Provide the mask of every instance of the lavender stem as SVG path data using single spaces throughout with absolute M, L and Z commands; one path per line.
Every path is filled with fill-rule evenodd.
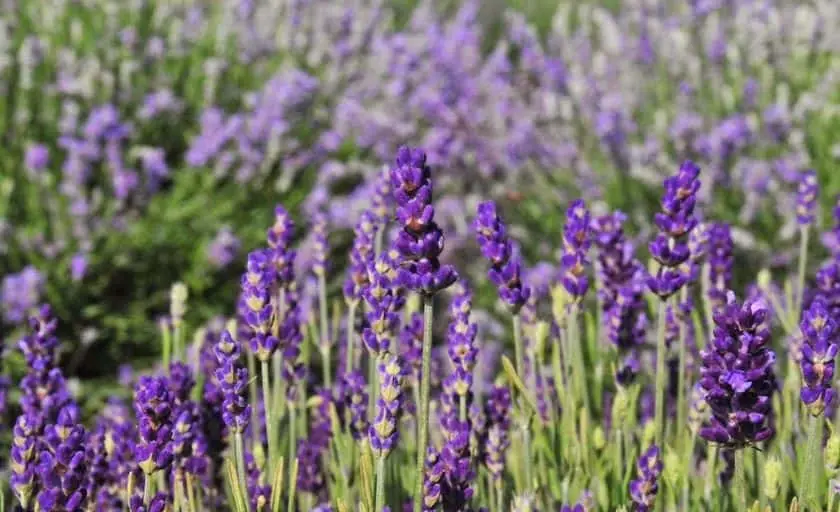
M 427 445 L 428 441 L 430 377 L 433 313 L 433 295 L 423 294 L 422 298 L 423 302 L 424 329 L 423 338 L 421 369 L 420 402 L 418 406 L 419 415 L 418 421 L 417 457 L 415 490 L 414 499 L 414 512 L 422 512 L 425 465 Z
M 330 339 L 328 321 L 326 291 L 326 283 L 324 273 L 319 273 L 318 278 L 319 300 L 320 329 L 322 353 L 323 357 L 324 378 L 324 382 L 327 388 L 331 387 L 330 354 Z
M 666 379 L 665 360 L 666 356 L 665 335 L 666 313 L 667 300 L 661 300 L 658 309 L 658 320 L 656 344 L 657 348 L 656 353 L 655 396 L 655 444 L 658 446 L 663 446 L 664 432 L 664 408 L 666 385 Z
M 346 337 L 345 360 L 345 374 L 349 374 L 352 372 L 354 364 L 354 336 L 355 314 L 357 306 L 357 301 L 349 302 L 347 313 Z
M 376 511 L 382 511 L 384 501 L 385 477 L 385 462 L 386 456 L 381 455 L 377 457 L 376 476 L 375 510 Z
M 277 440 L 275 436 L 273 416 L 271 414 L 271 392 L 269 372 L 269 361 L 261 361 L 261 368 L 262 390 L 264 410 L 264 417 L 266 425 L 267 449 L 266 467 L 268 475 L 273 475 L 274 463 L 277 454 L 275 444 Z M 260 425 L 255 422 L 254 425 Z M 258 409 L 254 407 L 251 409 Z
M 735 472 L 733 486 L 734 484 L 734 493 L 736 504 L 738 510 L 747 510 L 746 470 L 745 463 L 744 449 L 739 449 L 735 451 Z
M 524 353 L 522 338 L 521 316 L 516 312 L 512 317 L 516 364 L 516 372 L 525 382 Z M 532 471 L 530 455 L 531 451 L 531 444 L 529 427 L 526 422 L 523 426 L 523 432 L 522 437 L 524 456 L 524 469 L 526 488 L 530 488 L 532 484 Z M 532 372 L 536 369 L 532 367 Z
M 808 250 L 810 230 L 810 225 L 807 224 L 800 227 L 800 242 L 798 262 L 797 287 L 795 293 L 795 300 L 793 309 L 791 312 L 792 317 L 791 322 L 795 325 L 799 319 L 802 307 L 804 292 L 805 278 L 807 263 Z
M 295 504 L 296 472 L 296 452 L 295 421 L 296 421 L 295 406 L 294 400 L 288 400 L 289 424 L 288 428 L 289 432 L 289 451 L 290 471 L 289 490 L 290 488 L 287 505 L 287 510 L 293 511 Z

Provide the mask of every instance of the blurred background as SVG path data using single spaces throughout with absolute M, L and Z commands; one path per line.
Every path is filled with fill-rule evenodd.
M 436 175 L 436 201 L 447 236 L 447 256 L 469 272 L 475 249 L 468 227 L 479 199 L 499 200 L 537 284 L 552 280 L 563 214 L 570 199 L 582 196 L 598 213 L 616 207 L 628 213 L 633 236 L 647 237 L 663 179 L 688 157 L 702 166 L 704 212 L 733 224 L 741 276 L 789 264 L 795 245 L 795 192 L 801 172 L 814 168 L 823 186 L 821 226 L 829 223 L 834 195 L 840 191 L 840 33 L 840 4 L 829 0 L 654 0 L 565 2 L 531 1 L 223 0 L 1 0 L 0 5 L 0 331 L 7 349 L 2 363 L 16 380 L 21 358 L 13 348 L 29 310 L 48 301 L 59 316 L 65 374 L 78 376 L 92 402 L 109 392 L 121 362 L 141 367 L 159 354 L 158 321 L 165 320 L 173 283 L 188 285 L 190 332 L 217 316 L 233 313 L 246 253 L 261 244 L 277 203 L 289 208 L 301 229 L 299 265 L 306 271 L 309 218 L 319 211 L 329 216 L 332 288 L 338 291 L 353 226 L 380 173 L 402 143 L 424 146 Z M 813 252 L 824 250 L 815 238 Z

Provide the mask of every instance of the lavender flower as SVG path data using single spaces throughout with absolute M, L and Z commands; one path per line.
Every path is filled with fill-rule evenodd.
M 399 275 L 393 255 L 388 251 L 380 256 L 368 271 L 368 285 L 364 291 L 364 298 L 368 306 L 367 324 L 362 334 L 362 339 L 370 352 L 375 355 L 380 355 L 391 351 L 391 338 L 399 324 L 399 312 L 405 300 L 399 293 L 398 283 Z
M 427 455 L 425 461 L 424 481 L 423 490 L 423 512 L 431 512 L 435 510 L 442 500 L 441 480 L 443 476 L 445 468 L 439 453 L 431 446 L 427 448 Z
M 647 318 L 645 312 L 646 305 L 643 296 L 641 274 L 635 283 L 629 283 L 620 289 L 615 301 L 606 316 L 607 335 L 618 351 L 619 359 L 615 377 L 618 384 L 626 386 L 633 382 L 640 369 L 640 363 L 638 351 L 640 346 L 644 343 L 647 326 Z
M 39 455 L 37 469 L 43 488 L 38 496 L 38 504 L 42 510 L 78 510 L 85 504 L 87 490 L 85 484 L 88 471 L 85 456 L 85 432 L 79 421 L 79 412 L 75 405 L 70 405 L 61 410 L 56 424 L 46 427 L 43 448 Z
M 246 271 L 241 280 L 242 292 L 240 300 L 243 307 L 239 309 L 245 312 L 243 319 L 251 331 L 250 348 L 260 361 L 269 361 L 279 346 L 279 340 L 272 333 L 272 322 L 274 311 L 274 306 L 271 299 L 271 291 L 275 283 L 276 275 L 272 266 L 272 253 L 268 250 L 258 250 L 249 253 Z
M 771 396 L 776 385 L 773 369 L 775 354 L 769 346 L 770 334 L 767 309 L 762 303 L 746 301 L 742 306 L 736 302 L 734 294 L 730 292 L 727 297 L 727 303 L 714 314 L 715 329 L 713 338 L 707 348 L 701 352 L 702 362 L 700 383 L 705 391 L 705 398 L 711 410 L 711 416 L 700 432 L 701 437 L 730 449 L 742 448 L 770 438 L 773 434 Z
M 823 234 L 822 240 L 823 244 L 835 260 L 840 260 L 840 193 L 835 198 L 835 206 L 833 210 L 833 214 L 834 224 L 831 230 Z
M 376 233 L 378 222 L 375 215 L 371 211 L 365 210 L 354 229 L 354 239 L 350 254 L 350 263 L 348 269 L 348 274 L 343 287 L 344 297 L 348 304 L 358 303 L 369 282 L 369 269 L 373 262 L 374 256 L 374 238 Z
M 207 258 L 211 265 L 216 268 L 224 268 L 231 264 L 237 256 L 241 247 L 241 242 L 229 227 L 226 226 L 219 229 L 207 249 Z
M 634 247 L 625 237 L 623 227 L 626 217 L 622 212 L 617 211 L 612 213 L 594 218 L 591 223 L 592 239 L 597 249 L 597 265 L 600 287 L 598 291 L 603 313 L 608 313 L 612 307 L 621 289 L 636 277 L 641 265 L 634 257 Z
M 36 466 L 39 453 L 38 452 L 39 433 L 37 429 L 38 421 L 31 415 L 23 414 L 17 417 L 13 432 L 11 455 L 9 464 L 11 472 L 10 485 L 23 510 L 30 510 L 39 490 L 39 483 L 37 479 Z
M 0 303 L 2 303 L 3 319 L 10 324 L 20 324 L 37 304 L 43 291 L 44 283 L 44 278 L 40 272 L 32 266 L 28 266 L 17 273 L 4 276 L 0 290 Z
M 307 438 L 299 440 L 297 454 L 299 462 L 299 470 L 297 483 L 298 489 L 312 493 L 318 496 L 325 489 L 327 478 L 324 465 L 324 458 L 330 446 L 332 435 L 332 427 L 329 412 L 333 401 L 329 391 L 322 388 L 316 395 Z
M 491 202 L 485 202 L 478 205 L 478 213 L 474 223 L 477 239 L 483 255 L 490 261 L 491 266 L 488 272 L 489 279 L 498 287 L 500 297 L 507 305 L 511 312 L 516 313 L 521 309 L 530 295 L 530 289 L 522 283 L 521 277 L 522 265 L 520 257 L 514 254 L 511 242 L 507 235 L 505 225 L 498 215 L 495 203 Z
M 576 200 L 568 207 L 563 236 L 563 254 L 561 258 L 561 280 L 564 287 L 571 297 L 577 300 L 581 300 L 588 290 L 589 283 L 586 275 L 587 255 L 591 242 L 590 227 L 590 215 L 583 200 Z
M 135 458 L 139 466 L 148 477 L 158 471 L 168 469 L 173 461 L 172 422 L 171 418 L 173 405 L 168 382 L 165 377 L 142 376 L 135 387 L 134 407 L 138 422 L 139 443 L 135 447 Z
M 273 265 L 276 276 L 278 286 L 282 287 L 287 286 L 293 281 L 294 264 L 296 253 L 290 249 L 291 242 L 294 235 L 294 223 L 286 210 L 281 206 L 275 207 L 275 222 L 271 228 L 267 231 L 267 239 L 270 250 L 270 258 Z
M 402 387 L 403 371 L 399 359 L 393 355 L 385 355 L 378 364 L 380 388 L 380 397 L 377 401 L 377 411 L 375 419 L 369 428 L 368 436 L 374 454 L 379 457 L 386 457 L 395 447 L 399 437 L 397 428 L 402 409 L 403 400 Z
M 506 452 L 510 442 L 509 435 L 512 404 L 510 390 L 504 387 L 496 386 L 490 392 L 485 405 L 485 409 L 487 420 L 487 426 L 486 437 L 483 441 L 482 448 L 483 461 L 488 470 L 496 486 L 502 485 L 502 476 L 504 468 Z
M 819 187 L 816 172 L 812 170 L 806 170 L 801 173 L 799 183 L 796 206 L 797 221 L 802 226 L 806 226 L 811 225 L 814 221 L 815 211 L 819 197 Z
M 658 488 L 658 480 L 663 468 L 659 449 L 656 445 L 652 445 L 641 455 L 637 463 L 637 472 L 638 478 L 630 482 L 630 496 L 635 506 L 635 510 L 641 512 L 646 512 L 653 509 Z
M 455 282 L 457 275 L 453 267 L 441 264 L 439 257 L 444 248 L 444 240 L 443 233 L 434 220 L 434 208 L 431 203 L 432 197 L 431 171 L 426 162 L 426 155 L 422 150 L 402 147 L 398 151 L 395 165 L 390 171 L 392 185 L 397 206 L 397 218 L 403 227 L 399 232 L 394 245 L 400 257 L 400 284 L 406 288 L 431 295 Z
M 354 438 L 358 440 L 368 431 L 367 411 L 368 399 L 367 387 L 364 376 L 358 371 L 354 371 L 344 375 L 344 398 L 343 396 L 344 406 L 348 412 L 348 423 L 350 431 Z
M 804 314 L 800 325 L 804 338 L 804 342 L 801 347 L 802 357 L 800 362 L 803 379 L 801 398 L 811 414 L 816 416 L 822 414 L 826 409 L 831 407 L 835 394 L 832 386 L 836 355 L 838 351 L 837 340 L 837 324 L 830 314 L 822 298 L 816 298 Z
M 312 269 L 313 273 L 317 276 L 324 276 L 327 271 L 327 259 L 329 251 L 327 236 L 327 218 L 323 213 L 319 213 L 313 218 L 311 227 L 314 240 L 313 258 Z
M 220 386 L 223 399 L 223 421 L 232 432 L 243 432 L 248 424 L 250 413 L 250 407 L 247 402 L 248 384 L 248 369 L 239 366 L 240 350 L 239 344 L 233 339 L 228 331 L 224 331 L 214 349 L 219 366 L 216 370 L 216 378 Z
M 649 277 L 648 285 L 652 292 L 664 299 L 676 293 L 687 281 L 689 276 L 679 268 L 690 258 L 687 240 L 688 235 L 698 222 L 694 214 L 696 195 L 701 183 L 697 179 L 700 169 L 693 162 L 685 161 L 680 167 L 678 174 L 667 178 L 664 183 L 665 193 L 662 199 L 662 212 L 656 214 L 655 221 L 660 231 L 656 238 L 649 245 L 650 252 L 660 266 L 656 274 Z
M 34 176 L 45 170 L 49 163 L 49 150 L 44 144 L 31 144 L 27 149 L 24 159 L 24 163 L 28 171 Z
M 708 231 L 709 247 L 708 253 L 709 275 L 709 283 L 708 298 L 714 310 L 725 305 L 727 292 L 730 286 L 732 278 L 732 270 L 734 262 L 733 243 L 729 225 L 722 223 L 715 223 L 710 226 Z
M 246 451 L 244 455 L 247 491 L 248 496 L 250 500 L 250 509 L 256 512 L 266 511 L 271 501 L 271 486 L 263 483 L 264 479 L 253 455 L 250 451 Z

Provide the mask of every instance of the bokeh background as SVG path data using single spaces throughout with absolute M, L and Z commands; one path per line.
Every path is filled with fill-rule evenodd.
M 159 355 L 158 320 L 168 314 L 170 287 L 179 280 L 189 286 L 189 331 L 233 310 L 246 252 L 260 244 L 277 203 L 287 206 L 302 227 L 300 264 L 311 244 L 305 228 L 314 212 L 327 212 L 333 251 L 331 287 L 338 289 L 352 227 L 363 201 L 401 143 L 425 146 L 436 174 L 436 201 L 447 236 L 447 256 L 469 271 L 476 250 L 468 230 L 477 201 L 492 197 L 501 203 L 535 279 L 551 280 L 563 214 L 570 199 L 581 196 L 599 212 L 608 204 L 627 212 L 633 236 L 646 237 L 663 178 L 690 156 L 703 167 L 702 210 L 733 225 L 740 276 L 789 264 L 795 250 L 795 189 L 802 170 L 816 169 L 823 187 L 822 224 L 829 222 L 831 199 L 840 189 L 840 33 L 840 5 L 829 0 L 655 0 L 566 2 L 489 0 L 478 3 L 356 0 L 212 0 L 1 0 L 0 9 L 0 332 L 7 348 L 2 364 L 15 381 L 22 365 L 14 345 L 28 310 L 46 300 L 60 317 L 62 364 L 92 403 L 111 391 L 120 363 L 140 368 Z M 494 294 L 478 292 L 479 301 L 492 310 Z

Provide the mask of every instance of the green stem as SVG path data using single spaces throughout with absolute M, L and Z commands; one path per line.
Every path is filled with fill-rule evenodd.
M 679 361 L 677 387 L 678 385 L 677 410 L 677 450 L 684 445 L 684 434 L 687 423 L 686 417 L 687 415 L 686 392 L 687 381 L 686 376 L 686 364 L 687 352 L 686 347 L 687 341 L 686 330 L 687 332 L 686 321 L 674 313 L 679 322 L 679 346 L 678 350 L 679 354 Z M 681 291 L 681 299 L 683 303 L 688 300 L 688 288 L 686 285 Z M 691 319 L 684 319 L 689 321 Z
M 319 300 L 320 328 L 321 342 L 321 351 L 323 355 L 324 382 L 327 388 L 331 388 L 330 351 L 330 347 L 331 341 L 329 333 L 325 275 L 320 272 L 318 276 Z
M 295 496 L 294 489 L 296 488 L 295 475 L 296 450 L 295 417 L 295 405 L 294 400 L 288 400 L 289 426 L 288 424 L 289 436 L 289 447 L 288 445 L 290 475 L 289 480 L 290 484 L 289 488 L 290 492 L 288 497 L 287 510 L 294 511 L 295 501 Z
M 414 512 L 422 512 L 423 480 L 425 468 L 426 452 L 428 440 L 429 413 L 430 377 L 432 334 L 433 312 L 433 299 L 432 295 L 422 294 L 423 306 L 424 328 L 422 351 L 421 372 L 421 382 L 418 425 L 418 432 L 416 462 Z
M 712 303 L 709 296 L 711 287 L 710 278 L 710 266 L 708 262 L 704 263 L 702 268 L 701 283 L 702 303 L 704 304 L 704 308 L 707 336 L 706 334 L 706 339 L 710 341 L 714 328 Z
M 234 451 L 235 461 L 240 487 L 242 493 L 247 493 L 247 480 L 245 467 L 244 446 L 242 431 L 236 431 L 234 435 Z M 250 510 L 250 504 L 246 496 L 241 497 L 245 500 L 245 509 Z
M 381 511 L 384 505 L 385 485 L 385 455 L 380 455 L 377 459 L 376 476 L 377 480 L 375 498 L 375 511 Z
M 822 509 L 820 496 L 822 488 L 822 469 L 823 463 L 821 459 L 821 454 L 823 435 L 823 429 L 824 419 L 822 415 L 812 415 L 810 419 L 806 453 L 805 467 L 802 474 L 803 481 L 801 485 L 803 502 L 807 510 L 816 512 Z
M 569 341 L 576 359 L 575 362 L 578 368 L 574 373 L 576 389 L 575 392 L 577 397 L 582 397 L 583 401 L 583 408 L 582 412 L 585 413 L 590 410 L 590 406 L 589 391 L 586 383 L 585 362 L 583 355 L 583 340 L 581 340 L 578 319 L 578 305 L 572 305 L 569 312 L 568 324 L 569 330 Z
M 467 417 L 467 410 L 466 395 L 460 395 L 459 400 L 459 418 L 461 422 L 466 421 Z
M 515 347 L 516 369 L 518 375 L 526 382 L 525 378 L 524 357 L 524 350 L 522 337 L 521 316 L 517 313 L 512 316 L 514 343 Z M 529 490 L 533 482 L 532 477 L 531 444 L 529 426 L 526 420 L 522 426 L 523 432 L 522 436 L 523 446 L 523 452 L 522 456 L 524 464 L 525 487 Z M 532 365 L 532 373 L 535 369 L 534 365 Z
M 250 403 L 256 405 L 258 402 L 258 393 L 256 377 L 256 362 L 254 353 L 250 349 L 250 347 L 242 347 L 246 355 L 246 362 L 248 370 L 249 379 L 248 384 L 249 397 Z M 258 425 L 258 417 L 259 419 L 258 407 L 254 406 L 251 409 L 251 425 Z M 253 440 L 254 444 L 258 443 L 259 439 L 255 436 Z
M 656 363 L 655 386 L 655 441 L 656 445 L 663 449 L 664 429 L 664 412 L 666 385 L 666 372 L 665 365 L 666 355 L 665 336 L 666 312 L 667 300 L 661 300 L 659 304 L 658 315 Z
M 188 473 L 187 472 L 185 486 L 186 484 L 188 507 L 190 512 L 198 512 L 198 503 L 196 498 L 195 489 L 195 484 L 193 480 L 192 474 Z
M 369 394 L 368 413 L 368 418 L 369 422 L 372 422 L 375 416 L 375 410 L 377 401 L 379 397 L 380 389 L 378 383 L 377 358 L 372 351 L 368 351 L 368 384 L 371 390 Z
M 356 301 L 351 301 L 348 305 L 347 315 L 346 336 L 345 370 L 345 374 L 349 374 L 353 370 L 354 362 L 354 336 L 355 314 L 358 302 Z
M 733 484 L 737 510 L 747 510 L 747 488 L 744 449 L 739 449 L 735 451 L 735 471 Z
M 269 361 L 265 360 L 261 362 L 261 369 L 262 389 L 264 409 L 264 417 L 266 425 L 267 449 L 266 466 L 268 475 L 274 475 L 274 464 L 277 454 L 275 445 L 277 440 L 274 430 L 274 423 L 271 413 L 271 392 L 269 372 Z M 256 407 L 251 408 L 256 410 Z
M 803 299 L 808 250 L 810 230 L 810 225 L 805 225 L 800 227 L 800 246 L 798 264 L 797 285 L 795 293 L 795 301 L 793 310 L 791 311 L 792 319 L 791 319 L 794 324 L 798 321 L 801 309 Z

